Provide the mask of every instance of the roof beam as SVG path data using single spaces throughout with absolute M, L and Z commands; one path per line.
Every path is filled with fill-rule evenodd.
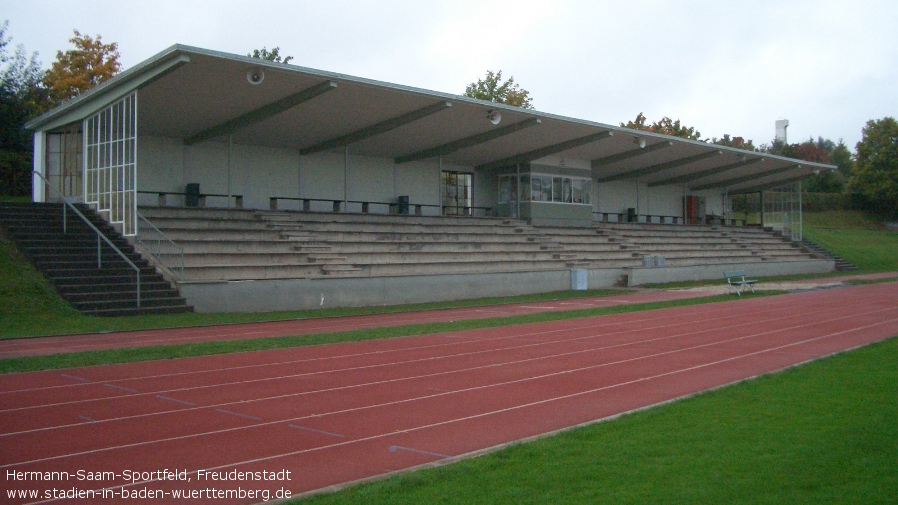
M 605 131 L 593 134 L 537 149 L 477 166 L 478 169 L 489 169 L 526 163 L 543 157 L 562 152 L 584 145 L 608 138 L 613 136 L 613 131 Z
M 788 178 L 786 179 L 758 185 L 747 188 L 731 191 L 730 194 L 743 194 L 756 192 L 800 181 L 810 176 L 810 174 L 804 174 L 804 175 Z
M 715 150 L 710 152 L 702 153 L 687 157 L 631 171 L 600 178 L 596 178 L 598 183 L 607 182 L 644 176 L 661 171 L 693 163 L 722 154 L 721 150 Z
M 314 154 L 321 151 L 343 147 L 376 135 L 382 134 L 451 107 L 452 103 L 448 101 L 442 101 L 431 105 L 375 124 L 319 143 L 299 150 L 300 155 Z
M 595 169 L 601 166 L 643 155 L 656 150 L 665 148 L 673 145 L 673 141 L 663 141 L 643 148 L 639 148 L 613 155 L 602 158 L 595 159 L 591 161 L 591 167 Z
M 691 188 L 694 191 L 698 191 L 712 188 L 733 186 L 745 182 L 781 173 L 801 167 L 800 163 L 786 166 L 755 174 L 719 181 L 698 186 Z
M 184 139 L 184 145 L 190 145 L 231 133 L 237 130 L 264 120 L 294 107 L 327 92 L 337 88 L 337 82 L 329 80 L 278 100 L 193 135 Z
M 759 162 L 763 162 L 764 158 L 759 157 L 751 159 L 744 159 L 732 164 L 726 165 L 684 175 L 653 182 L 648 184 L 649 187 L 653 187 L 663 185 L 686 183 L 690 182 L 712 175 L 720 174 L 738 168 L 751 165 Z
M 398 157 L 394 161 L 398 164 L 440 156 L 444 156 L 453 152 L 476 145 L 488 142 L 496 139 L 542 123 L 539 118 L 530 118 L 523 121 L 502 127 L 464 138 L 445 144 Z

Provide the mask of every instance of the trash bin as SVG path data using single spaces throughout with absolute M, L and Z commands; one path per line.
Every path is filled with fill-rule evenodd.
M 409 196 L 406 195 L 402 196 L 397 196 L 397 214 L 404 215 L 409 215 Z
M 198 207 L 200 198 L 200 187 L 199 183 L 187 183 L 185 193 L 185 205 L 189 207 Z
M 627 221 L 628 223 L 637 222 L 636 208 L 628 208 L 627 211 Z
M 587 269 L 571 269 L 571 290 L 587 290 Z

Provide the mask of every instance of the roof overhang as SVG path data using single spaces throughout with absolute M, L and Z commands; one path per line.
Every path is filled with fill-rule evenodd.
M 49 131 L 82 120 L 139 88 L 138 134 L 179 139 L 187 145 L 221 141 L 294 150 L 302 154 L 348 148 L 354 154 L 406 162 L 441 157 L 444 164 L 487 170 L 534 161 L 553 155 L 582 161 L 599 181 L 637 179 L 650 185 L 681 185 L 725 191 L 809 175 L 815 171 L 836 169 L 831 165 L 803 162 L 799 169 L 790 168 L 797 160 L 536 111 L 455 95 L 181 45 L 175 45 L 95 88 L 25 124 L 30 130 Z M 252 84 L 246 74 L 259 68 L 266 74 L 260 83 Z M 494 124 L 490 110 L 501 111 L 501 124 Z M 634 140 L 645 147 L 634 150 Z

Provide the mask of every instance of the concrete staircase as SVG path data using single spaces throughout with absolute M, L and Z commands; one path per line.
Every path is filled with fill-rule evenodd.
M 835 261 L 836 270 L 843 271 L 847 271 L 858 270 L 858 267 L 852 263 L 832 253 L 831 252 L 815 243 L 805 239 L 801 244 L 818 255 Z
M 137 308 L 136 272 L 105 243 L 101 244 L 101 267 L 97 263 L 97 235 L 76 215 L 69 210 L 67 221 L 67 233 L 63 233 L 62 204 L 0 202 L 0 224 L 8 237 L 42 274 L 48 278 L 58 293 L 78 310 L 86 314 L 101 316 L 113 316 L 188 312 L 193 310 L 172 286 L 145 260 L 139 255 L 129 243 L 97 214 L 86 206 L 78 205 L 79 210 L 119 248 L 140 270 L 140 287 L 141 307 Z

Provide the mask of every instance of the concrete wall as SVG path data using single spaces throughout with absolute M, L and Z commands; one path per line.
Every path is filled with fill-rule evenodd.
M 632 268 L 626 269 L 628 276 L 628 285 L 632 287 L 647 284 L 651 284 L 700 280 L 723 279 L 723 271 L 744 270 L 749 278 L 805 274 L 827 273 L 835 270 L 835 264 L 833 260 L 813 260 L 791 261 L 774 262 L 774 261 L 693 266 L 687 267 L 643 268 Z
M 250 312 L 360 306 L 406 304 L 500 296 L 511 296 L 571 289 L 570 270 L 417 276 L 266 280 L 225 282 L 190 282 L 180 284 L 181 295 L 200 312 Z M 598 282 L 608 276 L 593 274 L 591 278 Z
M 218 281 L 181 283 L 180 292 L 198 312 L 253 312 L 312 309 L 322 307 L 345 307 L 408 304 L 502 296 L 510 296 L 568 290 L 571 286 L 571 270 L 410 276 L 265 280 L 224 282 Z M 625 273 L 631 286 L 658 283 L 708 279 L 723 279 L 723 271 L 745 270 L 749 277 L 760 277 L 829 272 L 834 270 L 834 262 L 830 260 L 808 260 L 685 267 L 587 269 L 587 289 L 599 289 L 613 287 Z
M 300 157 L 295 150 L 235 144 L 230 149 L 227 142 L 207 142 L 185 147 L 180 139 L 141 136 L 138 147 L 138 189 L 144 191 L 183 192 L 187 183 L 198 182 L 203 193 L 229 194 L 229 168 L 230 162 L 230 193 L 243 195 L 245 208 L 268 209 L 271 196 L 343 200 L 345 191 L 347 200 L 394 202 L 397 195 L 408 195 L 413 204 L 439 205 L 439 166 L 435 159 L 397 165 L 391 159 L 358 156 L 350 154 L 345 164 L 343 152 L 330 151 Z M 475 199 L 485 207 L 485 200 L 494 201 L 496 191 L 475 174 Z M 327 202 L 313 202 L 312 210 L 330 211 L 333 205 Z M 278 203 L 281 209 L 301 209 L 300 202 L 283 201 Z M 156 205 L 155 195 L 140 195 L 139 204 Z M 225 199 L 208 198 L 207 207 L 225 207 Z M 444 170 L 475 172 L 472 168 L 444 164 Z M 183 205 L 183 198 L 170 197 L 169 204 Z M 438 214 L 437 208 L 427 208 L 425 214 Z M 386 208 L 372 207 L 371 212 L 386 212 Z M 344 188 L 344 172 L 349 174 Z

